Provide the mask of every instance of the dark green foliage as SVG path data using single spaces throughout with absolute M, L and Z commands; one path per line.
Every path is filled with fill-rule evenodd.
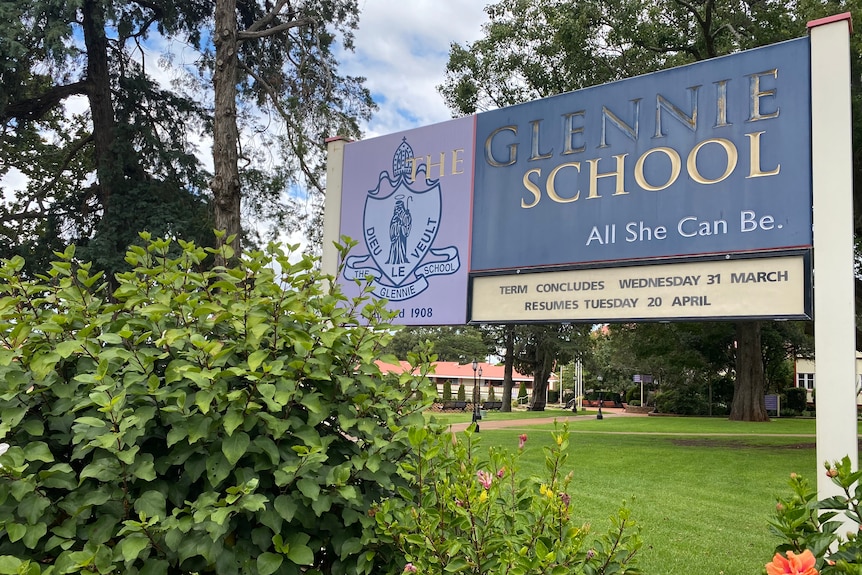
M 487 399 L 490 402 L 496 401 L 496 394 L 494 385 L 490 385 L 489 388 Z
M 405 357 L 411 352 L 416 352 L 430 343 L 439 361 L 452 361 L 462 363 L 468 363 L 475 358 L 483 358 L 495 352 L 495 347 L 490 339 L 480 330 L 472 326 L 421 326 L 419 327 L 406 327 L 398 331 L 394 336 L 386 351 L 400 358 Z
M 434 395 L 422 368 L 386 383 L 375 363 L 392 327 L 376 318 L 387 316 L 382 307 L 360 298 L 348 302 L 336 288 L 327 293 L 310 257 L 294 263 L 278 249 L 248 254 L 237 267 L 203 272 L 213 251 L 182 242 L 174 259 L 169 241 L 161 240 L 130 248 L 127 259 L 132 271 L 117 276 L 118 288 L 110 293 L 101 274 L 78 261 L 70 247 L 39 282 L 21 279 L 21 258 L 0 266 L 0 440 L 12 445 L 0 458 L 0 565 L 5 573 L 122 573 L 365 574 L 388 568 L 399 559 L 376 542 L 371 504 L 407 485 L 395 465 L 409 451 L 405 426 L 425 423 L 421 411 Z
M 451 381 L 447 379 L 444 383 L 443 390 L 443 400 L 448 401 L 452 400 L 452 392 Z
M 519 402 L 520 403 L 528 397 L 527 389 L 526 384 L 523 380 L 520 383 L 517 397 Z
M 784 390 L 785 402 L 784 407 L 795 412 L 801 413 L 807 409 L 807 393 L 804 388 L 792 387 Z
M 463 383 L 461 383 L 457 391 L 457 400 L 460 401 L 465 401 L 466 399 L 466 394 L 465 387 Z
M 709 408 L 708 400 L 703 394 L 701 389 L 695 385 L 679 385 L 670 389 L 664 390 L 656 394 L 655 399 L 656 410 L 660 413 L 667 413 L 681 415 L 707 415 Z

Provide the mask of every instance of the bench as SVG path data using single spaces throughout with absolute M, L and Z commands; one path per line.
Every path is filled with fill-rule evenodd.
M 441 405 L 441 410 L 446 411 L 454 410 L 465 411 L 467 403 L 466 401 L 443 401 Z
M 503 401 L 485 401 L 482 405 L 482 409 L 487 411 L 488 410 L 501 410 Z

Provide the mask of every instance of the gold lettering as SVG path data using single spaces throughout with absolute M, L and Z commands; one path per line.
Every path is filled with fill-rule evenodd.
M 730 80 L 726 79 L 714 83 L 716 86 L 716 94 L 717 98 L 716 105 L 716 123 L 714 128 L 716 128 L 733 125 L 727 121 L 727 84 Z
M 443 177 L 445 174 L 445 153 L 440 151 L 439 155 L 440 161 L 437 163 L 432 162 L 432 157 L 430 154 L 426 157 L 427 169 L 426 177 L 431 178 L 430 172 L 432 168 L 436 166 L 438 169 L 438 179 Z
M 772 69 L 759 73 L 750 75 L 750 87 L 751 97 L 749 122 L 779 117 L 779 109 L 776 105 L 775 111 L 764 115 L 761 111 L 761 99 L 768 97 L 776 97 L 776 89 L 762 90 L 760 83 L 761 77 L 770 76 L 777 79 L 778 69 Z
M 656 129 L 654 137 L 658 138 L 666 136 L 663 132 L 661 123 L 662 113 L 663 109 L 692 131 L 695 131 L 697 126 L 698 104 L 697 95 L 700 85 L 689 87 L 691 114 L 686 114 L 683 110 L 672 103 L 659 93 L 656 97 L 656 119 L 655 121 Z
M 634 173 L 637 184 L 643 189 L 647 191 L 660 191 L 667 188 L 676 181 L 681 171 L 681 159 L 677 151 L 672 148 L 666 147 L 656 147 L 647 151 L 639 157 L 635 166 Z M 663 153 L 669 158 L 671 166 L 671 173 L 669 179 L 664 184 L 655 186 L 648 183 L 645 177 L 643 170 L 646 160 L 652 153 Z
M 759 132 L 746 134 L 750 141 L 750 171 L 747 178 L 751 178 L 778 175 L 780 171 L 780 163 L 774 170 L 767 172 L 761 171 L 760 140 L 760 136 L 766 132 L 764 131 Z
M 524 188 L 532 194 L 534 198 L 533 202 L 529 204 L 525 203 L 525 201 L 522 197 L 521 204 L 521 208 L 528 209 L 536 206 L 539 202 L 541 198 L 541 191 L 539 187 L 529 179 L 530 174 L 535 174 L 541 178 L 541 169 L 533 169 L 526 172 L 523 177 L 523 182 Z
M 697 182 L 703 184 L 712 184 L 720 182 L 727 178 L 734 170 L 738 161 L 738 153 L 736 148 L 732 142 L 726 139 L 720 138 L 715 138 L 702 141 L 695 146 L 688 155 L 687 164 L 687 169 L 691 178 Z M 719 178 L 712 180 L 704 178 L 699 172 L 697 167 L 696 158 L 699 151 L 705 146 L 710 143 L 714 143 L 720 145 L 725 150 L 727 159 L 727 165 L 725 171 Z
M 418 167 L 420 164 L 419 159 L 414 157 L 406 160 L 409 162 L 411 167 L 410 174 L 410 182 L 415 182 L 417 174 Z
M 622 120 L 608 108 L 604 106 L 602 108 L 602 124 L 601 139 L 599 148 L 603 148 L 608 147 L 607 140 L 607 120 L 625 134 L 631 141 L 637 141 L 639 130 L 639 103 L 641 99 L 638 98 L 630 101 L 632 105 L 632 112 L 633 120 L 632 125 L 628 124 Z
M 629 154 L 622 154 L 613 156 L 616 160 L 616 170 L 612 172 L 602 173 L 598 173 L 598 163 L 600 160 L 599 158 L 587 160 L 591 167 L 590 172 L 590 190 L 588 195 L 588 199 L 600 198 L 597 188 L 598 178 L 609 177 L 616 177 L 616 187 L 613 195 L 618 195 L 629 194 L 624 188 L 624 159 Z
M 499 161 L 495 159 L 492 153 L 492 141 L 496 135 L 502 132 L 507 131 L 511 132 L 516 136 L 518 132 L 517 126 L 511 125 L 501 127 L 493 131 L 486 140 L 484 148 L 485 152 L 486 162 L 493 167 L 503 167 L 513 165 L 517 160 L 517 153 L 518 143 L 508 144 L 509 154 L 509 159 L 506 161 Z
M 546 189 L 549 197 L 554 201 L 560 203 L 570 203 L 579 199 L 579 191 L 576 190 L 575 195 L 569 198 L 564 198 L 558 195 L 555 188 L 555 179 L 558 172 L 564 168 L 569 167 L 576 169 L 580 174 L 580 162 L 573 162 L 557 165 L 550 173 L 547 180 Z
M 452 152 L 452 174 L 456 175 L 464 173 L 463 166 L 463 159 L 460 155 L 464 153 L 464 149 L 454 149 Z
M 529 161 L 551 158 L 553 154 L 553 147 L 547 154 L 542 154 L 539 150 L 539 145 L 540 127 L 542 120 L 535 120 L 531 122 L 532 127 L 531 150 L 531 154 Z
M 573 127 L 573 117 L 578 116 L 585 117 L 585 110 L 580 111 L 566 114 L 564 114 L 565 122 L 565 138 L 563 155 L 571 154 L 585 151 L 586 147 L 585 144 L 575 148 L 572 141 L 575 134 L 584 134 L 584 126 L 576 127 L 578 128 Z

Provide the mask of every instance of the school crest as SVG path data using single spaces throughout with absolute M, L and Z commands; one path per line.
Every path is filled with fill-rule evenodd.
M 455 273 L 460 267 L 457 247 L 436 248 L 434 244 L 440 227 L 442 208 L 442 193 L 439 181 L 427 179 L 426 165 L 415 163 L 413 151 L 405 137 L 393 155 L 391 174 L 385 170 L 380 173 L 376 187 L 367 193 L 363 216 L 363 236 L 367 254 L 347 257 L 344 275 L 348 280 L 372 276 L 373 294 L 391 301 L 405 301 L 423 292 L 428 288 L 428 277 Z

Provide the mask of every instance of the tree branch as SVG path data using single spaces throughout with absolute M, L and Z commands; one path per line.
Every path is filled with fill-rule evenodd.
M 278 0 L 268 12 L 264 16 L 253 23 L 245 30 L 237 31 L 237 40 L 241 42 L 244 40 L 261 38 L 273 35 L 294 28 L 314 24 L 314 19 L 306 17 L 297 18 L 295 10 L 290 4 L 290 0 Z M 285 15 L 289 21 L 272 27 L 268 27 L 280 15 L 282 10 L 287 5 L 287 11 Z
M 40 119 L 63 100 L 73 95 L 87 94 L 91 87 L 89 81 L 85 80 L 66 85 L 54 86 L 38 97 L 11 103 L 0 114 L 0 121 L 6 122 L 11 119 L 26 120 L 36 120 Z
M 252 31 L 250 27 L 248 30 L 237 32 L 237 39 L 240 41 L 251 39 L 257 39 L 266 37 L 301 26 L 314 24 L 314 20 L 310 18 L 301 18 L 274 27 L 261 30 Z

